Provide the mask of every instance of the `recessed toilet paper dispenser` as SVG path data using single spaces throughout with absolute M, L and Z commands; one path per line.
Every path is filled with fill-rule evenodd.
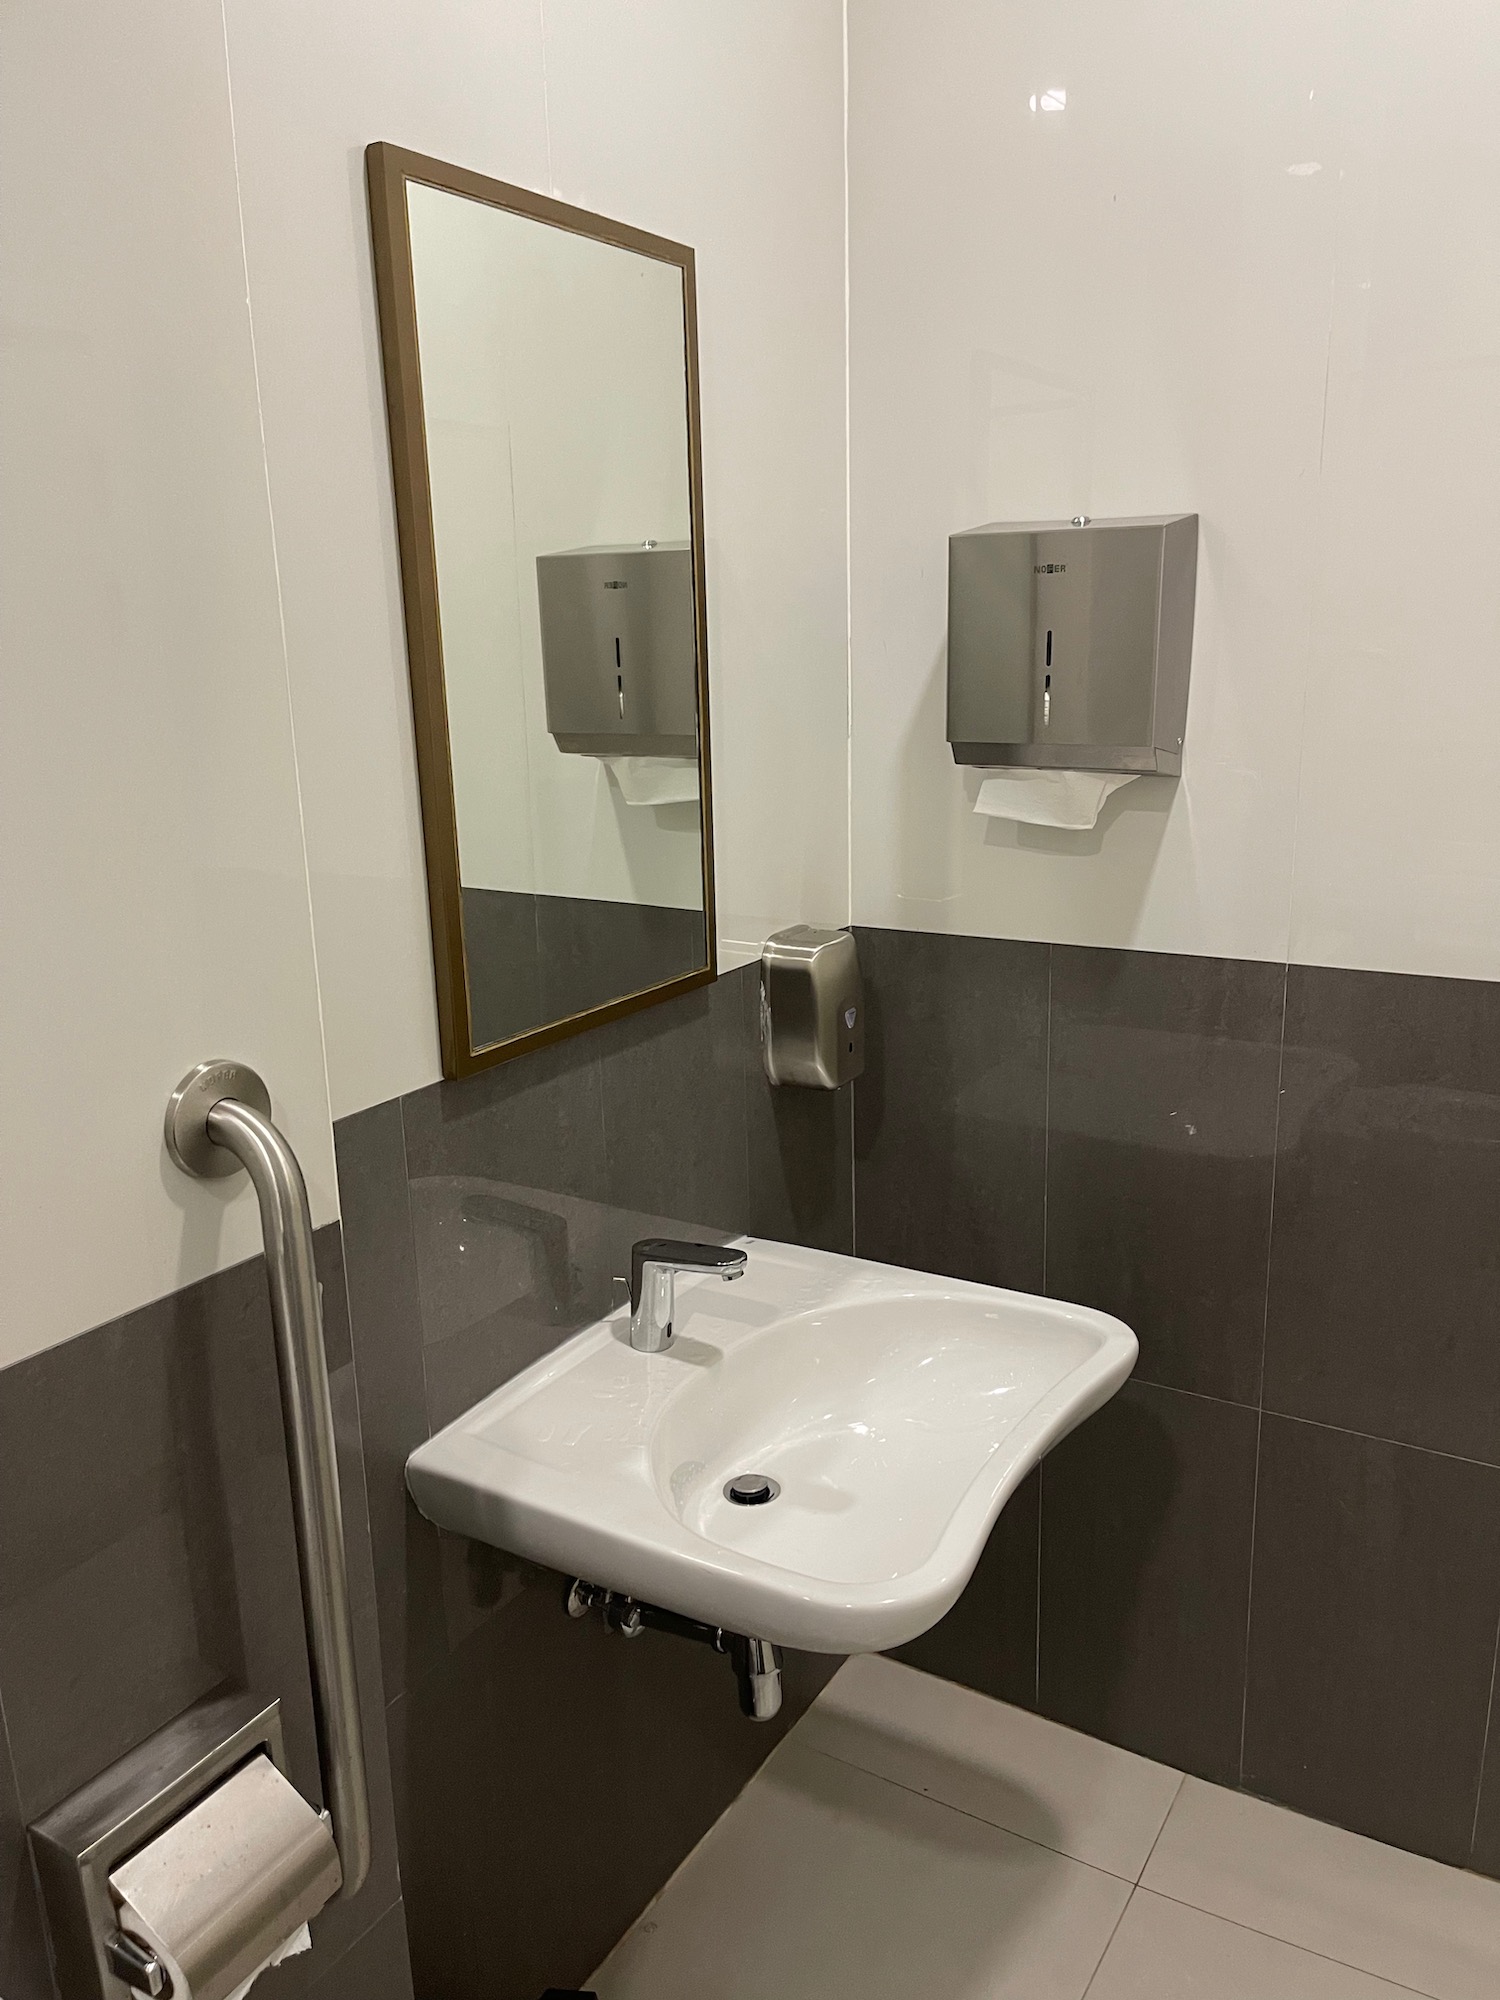
M 239 1695 L 199 1703 L 32 1826 L 32 1845 L 50 1927 L 60 1989 L 68 2000 L 128 2000 L 140 1993 L 166 2000 L 232 2000 L 338 1891 L 342 1873 L 328 1818 L 308 1804 L 287 1778 L 279 1706 Z
M 950 537 L 947 735 L 956 762 L 968 765 L 1090 772 L 1179 774 L 1182 766 L 1193 631 L 1198 519 L 1190 514 L 1122 519 L 995 523 Z
M 231 1696 L 199 1703 L 30 1827 L 60 1986 L 67 2000 L 127 2000 L 135 1992 L 160 2000 L 242 2000 L 246 1986 L 289 1951 L 306 1947 L 306 1922 L 334 1897 L 354 1897 L 368 1875 L 371 1825 L 331 1397 L 312 1221 L 304 1178 L 294 1153 L 270 1117 L 271 1099 L 263 1079 L 243 1063 L 222 1059 L 198 1064 L 184 1076 L 167 1103 L 163 1132 L 167 1154 L 187 1175 L 214 1180 L 248 1169 L 261 1212 L 271 1321 L 281 1392 L 324 1812 L 310 1805 L 286 1778 L 278 1704 Z

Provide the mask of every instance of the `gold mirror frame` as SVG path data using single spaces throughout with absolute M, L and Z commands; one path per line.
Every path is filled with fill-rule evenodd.
M 507 183 L 380 141 L 365 151 L 383 363 L 443 1068 L 447 1077 L 462 1077 L 711 982 L 717 977 L 695 261 L 692 248 Z M 463 923 L 457 829 L 406 187 L 414 181 L 677 266 L 682 275 L 689 476 L 695 604 L 705 963 L 702 967 L 481 1049 L 474 1049 Z

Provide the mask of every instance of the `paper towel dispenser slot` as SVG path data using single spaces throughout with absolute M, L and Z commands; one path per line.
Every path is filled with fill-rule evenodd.
M 1194 614 L 1198 522 L 1196 514 L 1078 522 L 995 523 L 950 537 L 947 738 L 959 764 L 1136 773 L 1179 774 L 1185 730 Z
M 279 1705 L 238 1696 L 200 1702 L 54 1809 L 30 1829 L 36 1870 L 46 1909 L 60 1990 L 71 2000 L 130 2000 L 138 1993 L 169 1995 L 171 2000 L 226 2000 L 339 1891 L 342 1874 L 327 1815 L 309 1806 L 287 1778 Z
M 698 681 L 692 550 L 687 542 L 648 543 L 592 547 L 539 555 L 536 562 L 547 727 L 562 751 L 582 754 L 697 757 Z

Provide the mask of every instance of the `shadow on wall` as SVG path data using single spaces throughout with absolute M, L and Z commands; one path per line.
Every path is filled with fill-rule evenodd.
M 1147 1586 L 1181 1482 L 1175 1443 L 1156 1409 L 1119 1396 L 1051 1452 L 1040 1468 L 1043 1500 L 1041 1565 L 1044 1579 L 1071 1573 L 1088 1578 L 1087 1604 L 1077 1601 L 1071 1607 L 1088 1625 L 1088 1646 L 1052 1649 L 1043 1641 L 1038 1693 L 1047 1711 L 1114 1742 L 1140 1738 L 1141 1691 L 1135 1685 L 1153 1651 L 1146 1625 L 1158 1596 Z M 1100 1475 L 1111 1465 L 1130 1468 L 1128 1488 L 1100 1500 Z M 1067 1584 L 1049 1591 L 1053 1606 L 1067 1618 Z

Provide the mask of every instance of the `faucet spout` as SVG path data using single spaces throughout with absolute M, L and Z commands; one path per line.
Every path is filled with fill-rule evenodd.
M 733 1246 L 660 1238 L 639 1239 L 632 1248 L 630 1289 L 631 1307 L 630 1338 L 632 1347 L 647 1354 L 664 1351 L 673 1340 L 674 1288 L 676 1271 L 707 1271 L 729 1282 L 742 1276 L 747 1264 L 747 1252 Z

